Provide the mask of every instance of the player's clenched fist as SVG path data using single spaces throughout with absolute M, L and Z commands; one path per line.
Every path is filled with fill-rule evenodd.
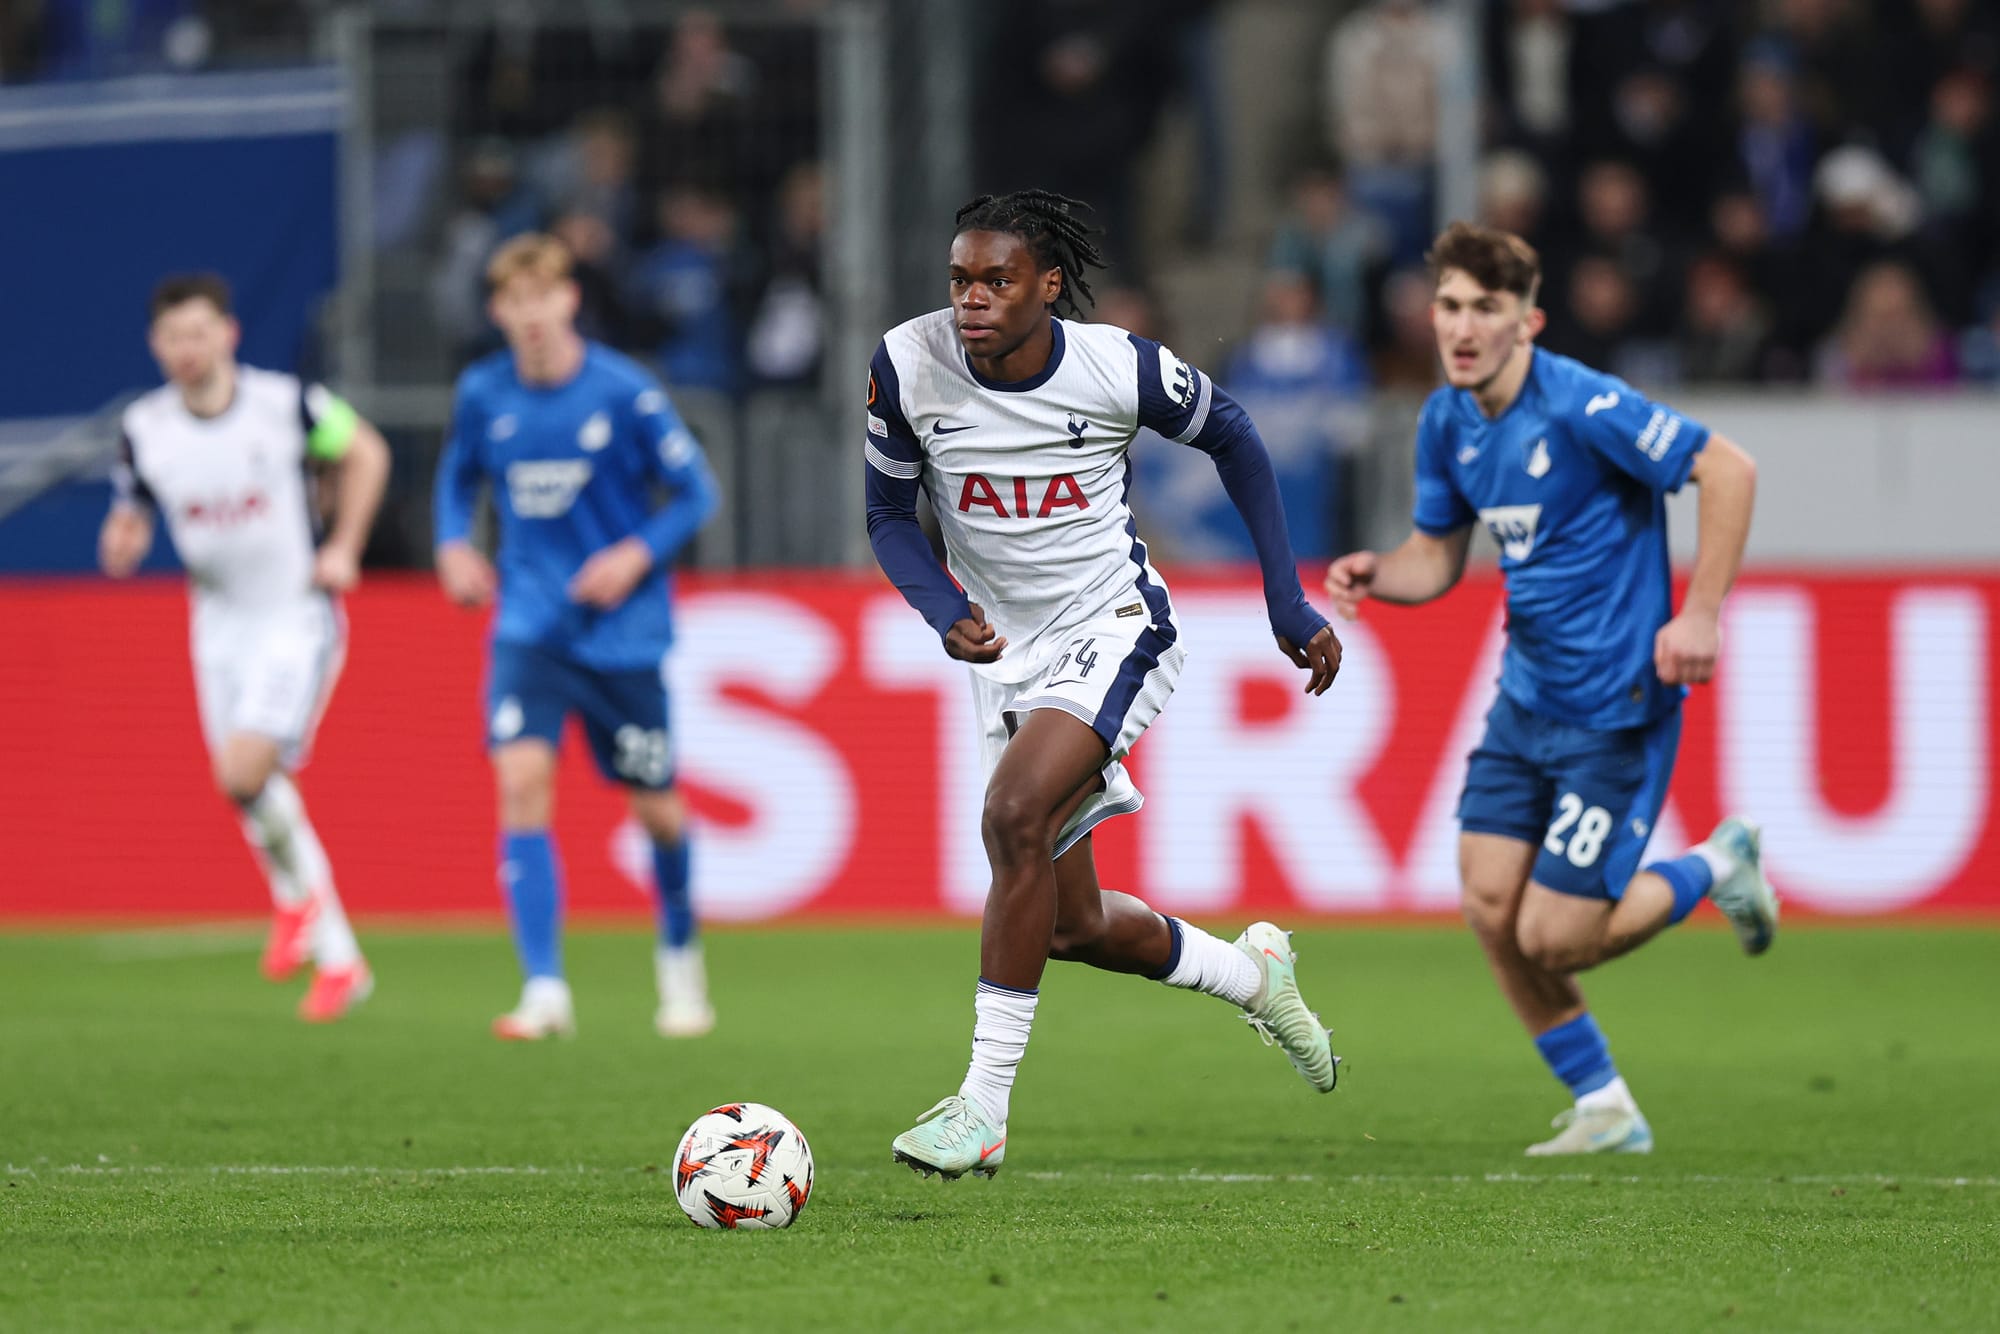
M 436 553 L 436 569 L 441 584 L 448 598 L 459 605 L 470 607 L 487 605 L 496 592 L 497 581 L 493 567 L 484 555 L 467 543 L 453 542 L 440 546 Z
M 1378 557 L 1375 552 L 1359 551 L 1339 557 L 1329 565 L 1324 584 L 1337 615 L 1351 621 L 1358 618 L 1360 603 L 1367 597 L 1376 574 Z
M 359 583 L 360 567 L 356 554 L 346 547 L 330 543 L 321 548 L 315 557 L 314 586 L 332 593 L 346 593 Z
M 977 603 L 969 603 L 970 616 L 959 620 L 952 626 L 944 641 L 947 653 L 953 658 L 974 663 L 988 663 L 999 660 L 1008 643 L 986 619 L 982 608 Z
M 1720 632 L 1716 615 L 1698 610 L 1685 610 L 1658 630 L 1655 639 L 1655 668 L 1662 682 L 1668 685 L 1706 684 L 1712 677 L 1719 652 Z

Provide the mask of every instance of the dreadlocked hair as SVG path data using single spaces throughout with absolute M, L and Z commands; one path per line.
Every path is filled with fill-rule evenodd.
M 1081 315 L 1083 305 L 1094 301 L 1084 270 L 1106 268 L 1106 258 L 1093 237 L 1102 235 L 1102 229 L 1085 223 L 1075 211 L 1091 209 L 1084 202 L 1042 189 L 1026 189 L 1002 195 L 981 195 L 958 209 L 955 215 L 956 235 L 969 231 L 990 231 L 1016 235 L 1025 242 L 1040 269 L 1060 268 L 1063 282 L 1055 304 L 1058 314 Z

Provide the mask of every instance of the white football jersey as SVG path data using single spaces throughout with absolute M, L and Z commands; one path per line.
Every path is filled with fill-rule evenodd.
M 1207 421 L 1213 389 L 1207 377 L 1165 348 L 1114 326 L 1053 320 L 1054 344 L 1047 367 L 1029 380 L 1006 384 L 988 381 L 971 368 L 948 308 L 912 320 L 888 332 L 871 371 L 867 461 L 891 478 L 920 479 L 941 525 L 951 573 L 1010 645 L 1002 660 L 974 668 L 995 681 L 1021 681 L 1038 668 L 1034 648 L 1087 621 L 1122 616 L 1171 625 L 1171 607 L 1165 583 L 1150 565 L 1126 499 L 1129 482 L 1128 446 L 1142 425 L 1183 443 L 1193 440 Z
M 352 420 L 352 411 L 322 388 L 284 374 L 239 365 L 233 399 L 222 413 L 206 419 L 189 412 L 177 387 L 167 384 L 136 399 L 123 413 L 122 457 L 113 479 L 121 501 L 150 504 L 164 519 L 187 571 L 198 603 L 229 610 L 255 610 L 293 603 L 311 596 L 318 520 L 308 466 L 313 457 L 312 434 L 322 421 Z M 320 456 L 336 458 L 345 438 Z

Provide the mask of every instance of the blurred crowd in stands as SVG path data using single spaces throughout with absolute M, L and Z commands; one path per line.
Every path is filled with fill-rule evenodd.
M 1649 385 L 1810 382 L 1850 389 L 1923 388 L 2000 375 L 2000 139 L 1992 102 L 2000 65 L 2000 7 L 1983 0 L 1568 0 L 1486 0 L 1480 209 L 1486 219 L 1526 235 L 1544 254 L 1548 344 Z M 1314 273 L 1328 313 L 1363 334 L 1388 385 L 1429 378 L 1417 296 L 1406 276 L 1428 233 L 1442 39 L 1437 11 L 1416 0 L 1373 0 L 1334 25 L 1325 50 L 1326 144 L 1338 162 L 1302 172 L 1272 266 Z
M 730 503 L 700 541 L 704 561 L 721 565 L 813 562 L 840 550 L 839 512 L 822 503 L 839 467 L 838 439 L 823 410 L 822 362 L 828 326 L 821 277 L 826 192 L 820 164 L 818 33 L 809 23 L 765 23 L 726 28 L 715 10 L 688 9 L 655 40 L 604 41 L 592 28 L 495 24 L 481 36 L 462 68 L 453 141 L 460 145 L 459 198 L 445 223 L 431 289 L 435 322 L 461 364 L 500 345 L 484 310 L 486 259 L 509 236 L 538 228 L 562 237 L 576 255 L 585 334 L 636 354 L 659 372 L 708 452 Z M 793 4 L 795 16 L 807 18 L 813 5 Z
M 2000 383 L 2000 133 L 1993 102 L 2000 65 L 2000 4 L 1974 0 L 1482 0 L 1478 214 L 1529 239 L 1544 257 L 1545 345 L 1662 392 L 1681 386 L 1815 385 L 1858 393 Z M 1266 254 L 1254 326 L 1219 375 L 1253 410 L 1283 477 L 1302 554 L 1340 550 L 1355 532 L 1354 465 L 1369 436 L 1359 405 L 1372 390 L 1422 392 L 1438 383 L 1423 256 L 1436 225 L 1440 81 L 1454 65 L 1445 8 L 1419 0 L 1368 0 L 1335 8 L 1319 63 L 1318 130 L 1298 152 Z M 1099 55 L 1097 64 L 1130 80 L 1126 104 L 1157 109 L 1159 70 L 1170 70 L 1194 103 L 1196 178 L 1206 189 L 1233 173 L 1211 158 L 1208 93 L 1219 82 L 1196 56 L 1162 47 L 1162 26 L 1098 24 L 1094 37 L 1123 32 L 1128 47 Z M 1198 467 L 1186 459 L 1139 457 L 1174 512 L 1177 553 L 1246 557 L 1249 545 Z M 1047 3 L 1055 32 L 1017 88 L 1049 127 L 1092 109 L 1063 84 L 1082 11 L 1132 15 L 1146 6 Z M 1148 127 L 1127 127 L 1122 153 L 1106 153 L 1113 232 L 1119 230 Z M 1125 318 L 1145 321 L 1153 307 L 1140 290 L 1120 301 Z M 1193 210 L 1183 237 L 1199 245 L 1203 218 Z
M 1546 344 L 1660 391 L 1686 385 L 1815 384 L 1864 392 L 2000 382 L 2000 5 L 1991 0 L 1481 0 L 1479 213 L 1535 243 L 1545 260 Z M 820 48 L 810 19 L 832 0 L 788 0 L 763 7 L 799 22 L 739 22 L 727 7 L 681 8 L 646 40 L 606 40 L 601 22 L 540 26 L 494 6 L 461 59 L 449 137 L 453 199 L 433 226 L 429 312 L 458 365 L 498 344 L 482 310 L 484 259 L 506 237 L 535 227 L 561 234 L 578 254 L 588 332 L 651 360 L 674 390 L 734 494 L 762 496 L 707 546 L 724 564 L 837 559 L 845 539 L 823 530 L 850 440 L 824 409 Z M 971 177 L 979 189 L 1038 184 L 1094 201 L 1120 263 L 1096 316 L 1162 336 L 1157 285 L 1229 238 L 1225 205 L 1246 190 L 1282 200 L 1249 243 L 1265 254 L 1249 333 L 1211 368 L 1255 415 L 1286 479 L 1301 554 L 1336 550 L 1351 519 L 1340 473 L 1366 438 L 1366 406 L 1375 390 L 1425 391 L 1437 382 L 1422 255 L 1435 226 L 1440 81 L 1453 66 L 1443 7 L 1421 0 L 1325 3 L 1313 121 L 1281 181 L 1244 180 L 1230 158 L 1226 2 L 1215 0 L 1014 0 L 1002 14 L 976 6 Z M 306 22 L 278 0 L 29 0 L 0 11 L 0 77 L 117 73 L 150 59 L 196 69 L 217 50 L 281 44 Z M 1211 481 L 1175 465 L 1160 467 L 1153 506 L 1190 514 L 1226 505 Z M 1233 557 L 1249 550 L 1226 511 L 1185 528 L 1182 554 Z M 1181 116 L 1189 146 L 1169 181 L 1146 179 L 1143 166 L 1168 114 Z M 1172 226 L 1147 227 L 1146 207 L 1171 209 Z

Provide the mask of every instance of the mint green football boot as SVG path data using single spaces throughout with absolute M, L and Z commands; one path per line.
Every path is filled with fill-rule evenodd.
M 939 1102 L 924 1115 L 916 1126 L 896 1137 L 892 1143 L 893 1158 L 927 1177 L 934 1173 L 953 1181 L 968 1172 L 994 1177 L 1005 1159 L 1006 1128 L 993 1126 L 978 1103 L 955 1094 Z
M 1340 1059 L 1330 1051 L 1330 1034 L 1301 998 L 1295 974 L 1296 956 L 1289 944 L 1289 934 L 1268 921 L 1250 925 L 1233 944 L 1258 964 L 1263 979 L 1258 991 L 1244 1006 L 1246 1020 L 1263 1038 L 1267 1045 L 1279 1045 L 1300 1075 L 1319 1092 L 1331 1092 L 1336 1086 Z

